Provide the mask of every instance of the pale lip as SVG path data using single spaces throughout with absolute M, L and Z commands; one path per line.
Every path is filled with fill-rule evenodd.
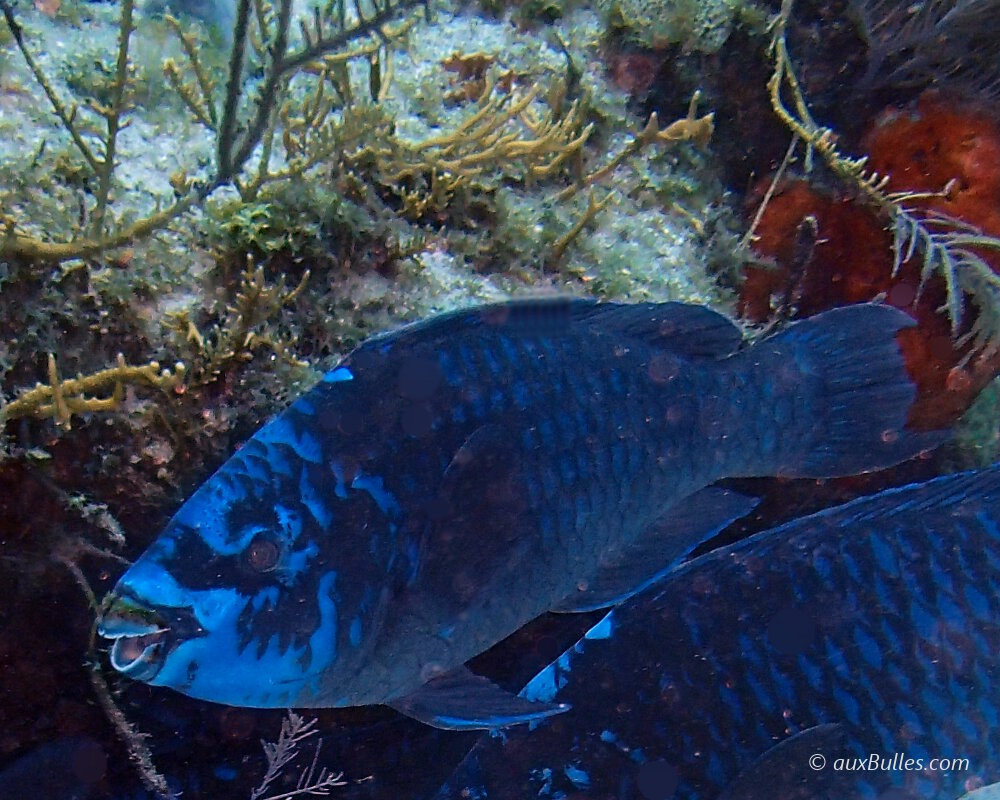
M 98 631 L 101 636 L 114 640 L 110 655 L 111 664 L 119 672 L 135 679 L 147 681 L 154 677 L 163 665 L 170 628 L 156 611 L 133 599 L 111 594 L 103 604 L 105 609 L 98 623 Z

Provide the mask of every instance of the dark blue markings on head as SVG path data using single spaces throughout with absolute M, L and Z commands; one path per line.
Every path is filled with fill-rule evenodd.
M 391 518 L 397 517 L 401 511 L 399 505 L 393 494 L 385 489 L 382 476 L 367 476 L 359 473 L 352 481 L 351 488 L 366 492 L 372 497 L 381 512 Z
M 300 497 L 301 501 L 309 511 L 321 530 L 328 531 L 333 519 L 333 509 L 327 501 L 327 494 L 322 483 L 325 476 L 320 472 L 314 475 L 314 470 L 309 464 L 303 464 L 299 482 Z
M 246 452 L 240 454 L 243 466 L 247 475 L 251 480 L 265 484 L 269 484 L 274 476 L 272 464 L 268 459 L 265 450 L 258 443 L 252 442 L 257 447 L 252 447 L 249 442 L 245 448 Z
M 290 447 L 298 458 L 314 463 L 321 463 L 323 459 L 323 449 L 320 440 L 311 432 L 312 424 L 306 425 L 298 425 L 294 414 L 289 410 L 275 418 L 257 433 L 254 438 L 266 445 L 284 445 Z M 267 455 L 270 459 L 270 447 Z
M 464 398 L 469 405 L 474 418 L 478 421 L 485 419 L 487 410 L 487 404 L 483 390 L 478 386 L 473 384 L 467 387 L 464 391 Z
M 336 586 L 337 572 L 331 570 L 323 575 L 319 582 L 317 595 L 320 617 L 320 621 L 310 638 L 310 648 L 315 659 L 322 664 L 331 664 L 337 658 L 337 629 L 338 621 L 337 604 L 338 596 Z
M 331 471 L 334 475 L 336 479 L 336 484 L 334 490 L 336 497 L 340 499 L 348 499 L 346 480 L 353 480 L 355 474 L 352 465 L 345 465 L 338 461 L 333 461 L 330 466 Z
M 280 503 L 274 504 L 274 514 L 281 532 L 289 544 L 294 542 L 298 539 L 302 532 L 303 524 L 302 516 L 296 509 L 288 507 Z
M 352 620 L 349 632 L 349 639 L 351 646 L 357 647 L 361 644 L 362 630 L 362 620 L 358 617 L 354 617 Z

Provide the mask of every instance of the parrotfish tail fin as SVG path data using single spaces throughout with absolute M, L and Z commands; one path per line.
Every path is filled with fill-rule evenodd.
M 907 314 L 886 305 L 862 304 L 835 309 L 796 323 L 776 335 L 759 342 L 741 355 L 752 359 L 753 383 L 763 389 L 762 405 L 754 423 L 758 457 L 770 462 L 771 474 L 793 477 L 823 478 L 867 472 L 889 467 L 939 445 L 946 437 L 946 432 L 916 433 L 905 429 L 907 414 L 915 396 L 915 387 L 907 374 L 896 334 L 915 323 Z

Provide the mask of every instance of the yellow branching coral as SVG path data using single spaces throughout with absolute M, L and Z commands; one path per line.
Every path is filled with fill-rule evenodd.
M 136 385 L 168 390 L 180 385 L 184 378 L 186 370 L 184 363 L 178 362 L 173 370 L 162 369 L 156 360 L 141 366 L 128 365 L 123 355 L 119 353 L 116 366 L 84 376 L 63 380 L 59 375 L 55 355 L 48 354 L 48 384 L 40 383 L 0 409 L 0 426 L 13 419 L 30 416 L 41 418 L 53 418 L 61 428 L 69 430 L 72 416 L 76 414 L 116 410 L 124 398 L 124 385 Z M 111 388 L 111 395 L 104 397 L 92 396 Z
M 186 312 L 173 315 L 174 328 L 193 347 L 203 363 L 194 367 L 192 379 L 193 385 L 202 385 L 210 382 L 233 364 L 251 359 L 257 347 L 267 347 L 279 355 L 285 354 L 287 342 L 272 339 L 256 329 L 275 316 L 280 309 L 294 302 L 304 289 L 310 276 L 308 269 L 293 289 L 286 288 L 284 275 L 274 284 L 267 283 L 262 267 L 254 267 L 252 259 L 248 256 L 234 304 L 228 308 L 225 320 L 213 328 L 207 336 L 202 334 Z
M 689 104 L 687 115 L 669 124 L 666 128 L 660 129 L 658 118 L 655 112 L 650 117 L 645 127 L 610 161 L 586 175 L 575 185 L 568 187 L 559 194 L 557 199 L 565 200 L 574 195 L 580 188 L 592 185 L 602 180 L 624 163 L 652 144 L 673 144 L 683 142 L 691 142 L 702 148 L 707 146 L 714 131 L 714 111 L 698 117 L 697 108 L 701 93 L 695 92 Z
M 380 182 L 401 194 L 406 213 L 415 216 L 445 208 L 457 190 L 489 175 L 510 174 L 514 171 L 527 182 L 549 178 L 578 156 L 592 129 L 592 125 L 583 125 L 580 104 L 574 103 L 561 118 L 551 108 L 537 115 L 531 107 L 540 92 L 537 85 L 524 92 L 502 93 L 489 82 L 474 113 L 449 132 L 414 143 L 398 142 L 373 150 L 365 148 L 351 158 L 356 163 L 374 155 Z

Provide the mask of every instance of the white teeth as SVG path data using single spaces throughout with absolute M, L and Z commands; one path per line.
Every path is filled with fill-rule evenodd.
M 133 627 L 126 630 L 113 630 L 101 625 L 98 630 L 102 637 L 114 640 L 137 638 L 166 632 L 169 629 L 165 627 L 151 626 L 141 628 Z
M 127 598 L 116 597 L 98 622 L 98 631 L 101 636 L 111 639 L 119 639 L 125 637 L 136 637 L 160 633 L 166 630 L 153 611 Z
M 168 628 L 149 622 L 112 616 L 103 618 L 98 625 L 98 631 L 101 636 L 110 639 L 132 638 L 161 633 L 165 632 Z

